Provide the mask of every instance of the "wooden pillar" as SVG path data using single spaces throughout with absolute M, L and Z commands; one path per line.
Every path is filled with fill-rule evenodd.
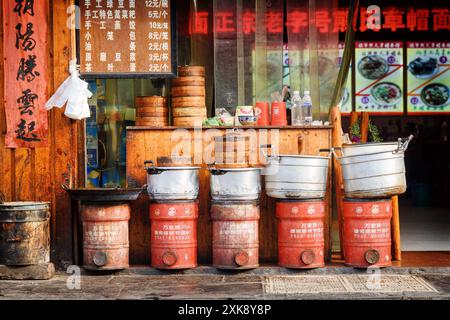
M 342 169 L 340 164 L 338 160 L 333 156 L 334 186 L 336 199 L 336 203 L 338 218 L 339 232 L 340 244 L 341 258 L 344 259 L 343 240 L 343 200 L 344 196 L 343 189 L 343 184 Z M 333 126 L 332 139 L 332 144 L 333 148 L 341 148 L 343 143 L 342 138 L 342 131 L 341 114 L 339 108 L 336 106 L 331 108 L 330 115 L 330 120 Z

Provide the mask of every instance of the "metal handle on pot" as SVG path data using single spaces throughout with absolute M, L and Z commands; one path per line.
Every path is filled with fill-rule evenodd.
M 326 157 L 331 158 L 332 155 L 334 151 L 334 148 L 327 148 L 325 149 L 319 149 L 319 156 L 320 154 L 320 153 L 324 152 L 328 152 L 328 156 Z
M 260 149 L 262 153 L 266 159 L 271 159 L 276 158 L 281 159 L 278 156 L 274 155 L 269 156 L 268 153 L 265 152 L 264 149 L 272 149 L 272 144 L 262 144 L 261 146 L 260 144 Z
M 336 154 L 336 150 L 339 150 L 342 154 L 342 147 L 333 147 L 335 148 L 331 148 L 331 151 L 334 157 L 338 160 L 339 160 L 343 157 L 340 157 Z
M 413 138 L 415 136 L 411 135 L 407 138 L 399 138 L 398 141 L 398 146 L 396 150 L 392 152 L 394 153 L 392 154 L 404 153 L 407 149 L 410 142 Z
M 156 168 L 153 161 L 151 160 L 147 160 L 145 161 L 144 162 L 144 169 L 148 172 L 146 173 L 154 175 L 159 174 L 163 172 L 164 171 L 160 169 L 156 169 Z M 150 164 L 150 166 L 147 166 L 147 164 Z
M 221 170 L 215 167 L 215 162 L 208 164 L 208 170 L 212 173 L 210 174 L 217 175 L 222 175 L 226 174 L 226 171 Z

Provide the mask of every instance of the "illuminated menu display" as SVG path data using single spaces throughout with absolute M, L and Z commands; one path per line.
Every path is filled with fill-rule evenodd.
M 407 42 L 407 81 L 408 85 L 407 90 L 407 103 L 408 113 L 414 115 L 427 114 L 446 114 L 450 113 L 450 42 Z
M 171 0 L 82 0 L 80 4 L 81 15 L 80 50 L 81 72 L 85 75 L 108 76 L 112 74 L 125 75 L 123 74 L 170 75 L 174 73 L 174 69 L 172 46 L 173 37 Z
M 355 52 L 355 108 L 357 112 L 367 112 L 381 114 L 403 114 L 403 46 L 402 42 L 392 41 L 394 42 L 357 42 Z

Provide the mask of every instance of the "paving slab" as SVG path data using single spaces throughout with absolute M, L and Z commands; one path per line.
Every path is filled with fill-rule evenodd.
M 306 271 L 298 271 L 275 267 L 266 267 L 244 272 L 219 271 L 211 267 L 206 266 L 195 269 L 175 272 L 161 271 L 145 267 L 139 267 L 119 272 L 97 274 L 82 270 L 79 277 L 59 271 L 51 280 L 0 281 L 0 299 L 42 299 L 55 300 L 74 299 L 79 300 L 134 299 L 255 299 L 450 299 L 450 268 L 389 268 L 381 270 L 382 288 L 373 288 L 373 278 L 367 271 L 350 268 L 337 268 L 333 267 Z M 283 277 L 276 290 L 267 290 L 267 283 L 277 281 Z M 372 279 L 367 283 L 366 278 Z

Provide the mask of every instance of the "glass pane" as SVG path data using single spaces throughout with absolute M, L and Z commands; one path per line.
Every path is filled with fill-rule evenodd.
M 87 156 L 86 175 L 86 187 L 108 187 L 125 186 L 126 172 L 126 127 L 135 125 L 135 96 L 142 96 L 161 95 L 165 90 L 164 81 L 144 79 L 98 79 L 89 81 L 89 90 L 94 94 L 89 101 L 92 116 L 86 120 L 86 152 Z

